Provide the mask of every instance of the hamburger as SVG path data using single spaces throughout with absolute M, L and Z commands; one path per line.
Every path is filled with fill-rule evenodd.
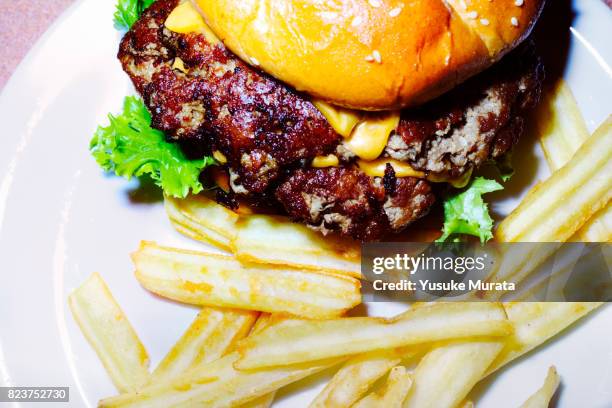
M 504 160 L 523 133 L 527 114 L 538 102 L 544 72 L 529 35 L 543 7 L 544 0 L 296 0 L 288 1 L 266 0 L 156 0 L 122 38 L 118 58 L 150 113 L 152 127 L 161 131 L 190 158 L 214 157 L 216 165 L 204 171 L 221 185 L 217 200 L 235 208 L 240 201 L 267 206 L 324 233 L 335 232 L 363 241 L 377 240 L 402 230 L 427 214 L 446 189 L 466 187 L 475 171 L 488 162 Z

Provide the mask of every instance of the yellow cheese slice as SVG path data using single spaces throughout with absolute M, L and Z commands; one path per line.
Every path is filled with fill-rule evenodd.
M 362 160 L 357 160 L 358 167 L 366 174 L 372 177 L 382 177 L 384 176 L 387 163 L 391 164 L 395 172 L 396 177 L 410 177 L 425 178 L 425 173 L 414 169 L 408 164 L 397 160 L 384 158 L 370 161 Z
M 188 72 L 184 64 L 184 62 L 181 58 L 177 57 L 176 57 L 172 66 L 173 69 L 176 69 L 182 71 L 183 73 L 187 73 Z
M 210 44 L 215 45 L 221 41 L 218 38 L 207 25 L 198 10 L 194 7 L 190 1 L 185 1 L 176 7 L 169 15 L 165 22 L 165 27 L 174 32 L 183 34 L 194 33 L 202 33 Z
M 360 160 L 356 161 L 358 166 L 366 175 L 373 177 L 384 177 L 386 166 L 387 163 L 391 164 L 395 172 L 396 177 L 410 177 L 423 178 L 436 183 L 442 183 L 446 182 L 452 185 L 456 188 L 462 188 L 466 186 L 471 179 L 472 171 L 471 169 L 459 178 L 450 178 L 438 175 L 431 174 L 427 175 L 424 172 L 413 169 L 409 164 L 394 159 L 386 158 L 381 158 L 372 161 Z
M 217 150 L 213 152 L 213 158 L 218 162 L 222 164 L 223 164 L 227 163 L 227 159 L 225 155 L 220 151 Z
M 400 119 L 400 111 L 395 111 L 383 114 L 370 115 L 356 126 L 350 137 L 345 143 L 345 147 L 362 159 L 367 160 L 374 160 L 380 156 L 387 144 L 390 135 L 398 126 Z
M 334 106 L 325 102 L 318 100 L 313 100 L 313 103 L 317 108 L 326 118 L 332 127 L 337 133 L 346 138 L 350 136 L 352 131 L 361 119 L 361 113 L 347 109 Z
M 312 167 L 318 168 L 331 167 L 335 167 L 339 165 L 339 161 L 338 157 L 332 154 L 325 156 L 318 156 L 313 159 L 312 163 Z
M 391 132 L 397 128 L 400 119 L 400 115 L 399 111 L 395 111 L 386 113 L 371 113 L 361 112 L 335 106 L 320 100 L 313 100 L 313 103 L 326 118 L 334 130 L 346 139 L 345 147 L 361 158 L 367 160 L 373 160 L 380 156 L 386 145 Z

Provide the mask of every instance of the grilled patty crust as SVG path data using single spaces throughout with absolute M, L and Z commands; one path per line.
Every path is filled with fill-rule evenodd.
M 499 159 L 511 149 L 523 132 L 526 114 L 539 102 L 544 74 L 543 66 L 532 42 L 528 42 L 508 55 L 492 68 L 473 78 L 442 97 L 419 108 L 404 111 L 396 132 L 390 137 L 384 155 L 409 163 L 413 168 L 429 173 L 451 177 L 458 177 L 490 160 Z
M 390 165 L 385 178 L 370 177 L 354 168 L 297 169 L 276 189 L 276 196 L 293 219 L 304 222 L 325 233 L 329 231 L 337 231 L 362 241 L 369 241 L 378 239 L 388 232 L 399 232 L 412 222 L 426 214 L 435 200 L 428 182 L 415 178 L 396 178 Z
M 250 67 L 235 56 L 221 44 L 211 45 L 202 34 L 175 34 L 164 27 L 166 18 L 179 2 L 178 0 L 159 0 L 150 7 L 122 40 L 118 56 L 124 69 L 130 76 L 152 114 L 152 126 L 164 131 L 172 140 L 199 140 L 210 151 L 219 150 L 227 157 L 229 166 L 235 176 L 233 185 L 241 192 L 263 193 L 279 176 L 283 168 L 302 159 L 310 159 L 333 151 L 341 138 L 311 102 L 292 90 Z M 178 57 L 182 61 L 186 72 L 172 67 Z
M 369 177 L 351 165 L 352 156 L 343 147 L 342 139 L 308 98 L 242 61 L 220 43 L 212 44 L 201 34 L 177 34 L 164 27 L 164 22 L 180 0 L 157 0 L 122 39 L 118 57 L 151 113 L 153 126 L 165 132 L 170 140 L 181 143 L 192 157 L 219 151 L 226 157 L 232 192 L 236 194 L 273 197 L 293 219 L 304 222 L 325 233 L 331 230 L 362 240 L 376 240 L 388 232 L 398 232 L 426 213 L 435 200 L 429 181 L 413 178 L 396 178 L 390 165 L 384 177 Z M 507 67 L 481 81 L 476 78 L 460 88 L 420 109 L 403 112 L 398 128 L 390 138 L 383 155 L 408 162 L 415 168 L 430 173 L 458 176 L 487 160 L 501 156 L 510 149 L 522 130 L 522 114 L 539 96 L 540 67 L 536 56 L 516 63 L 512 54 L 501 63 Z M 342 162 L 339 168 L 308 169 L 312 157 L 337 152 Z

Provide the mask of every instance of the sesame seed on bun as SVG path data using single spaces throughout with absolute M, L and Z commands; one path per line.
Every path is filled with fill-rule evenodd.
M 338 0 L 334 1 L 312 0 L 193 0 L 214 32 L 239 57 L 298 90 L 337 105 L 364 110 L 388 110 L 421 104 L 442 94 L 477 73 L 486 69 L 519 44 L 530 32 L 541 11 L 545 0 Z

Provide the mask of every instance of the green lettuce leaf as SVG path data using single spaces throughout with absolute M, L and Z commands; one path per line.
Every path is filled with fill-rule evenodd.
M 482 177 L 478 177 L 473 180 L 468 188 L 464 191 L 448 198 L 444 203 L 444 218 L 443 235 L 435 242 L 445 242 L 452 236 L 456 234 L 465 234 L 479 237 L 480 241 L 484 243 L 493 238 L 492 229 L 493 225 L 493 221 L 489 214 L 487 205 L 483 200 L 482 196 L 483 194 L 504 189 L 501 185 L 494 180 L 486 179 Z
M 165 194 L 183 199 L 190 191 L 195 194 L 203 190 L 199 177 L 203 169 L 216 163 L 212 156 L 197 160 L 188 160 L 178 145 L 166 141 L 164 133 L 151 127 L 151 117 L 144 104 L 141 100 L 135 97 L 125 97 L 123 112 L 118 116 L 109 115 L 110 125 L 106 127 L 99 126 L 90 144 L 90 150 L 97 162 L 104 170 L 128 179 L 148 174 L 158 186 L 162 188 Z
M 129 30 L 138 19 L 143 11 L 147 9 L 155 0 L 118 0 L 114 16 L 114 24 L 117 29 L 125 30 Z

